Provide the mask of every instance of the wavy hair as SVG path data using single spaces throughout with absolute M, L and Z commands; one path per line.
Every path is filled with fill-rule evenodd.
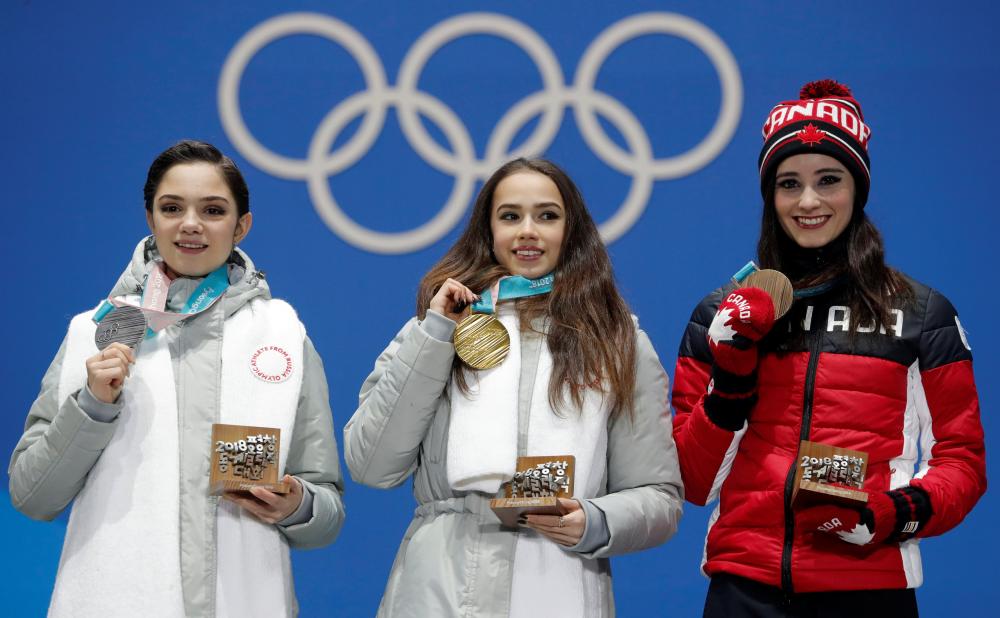
M 453 278 L 476 292 L 487 289 L 501 276 L 511 274 L 494 258 L 491 226 L 494 191 L 503 179 L 515 173 L 528 172 L 543 174 L 554 182 L 563 200 L 566 216 L 564 235 L 556 267 L 553 288 L 550 294 L 520 299 L 516 303 L 522 328 L 530 328 L 531 318 L 546 316 L 549 320 L 547 340 L 554 361 L 548 399 L 554 410 L 561 410 L 567 391 L 575 407 L 581 408 L 584 389 L 595 388 L 610 396 L 611 418 L 625 414 L 631 418 L 635 389 L 636 363 L 636 331 L 629 308 L 617 289 L 609 256 L 577 187 L 563 170 L 548 160 L 519 158 L 506 163 L 490 176 L 478 194 L 465 229 L 455 243 L 421 280 L 416 300 L 417 315 L 423 319 L 431 300 L 446 279 Z M 469 392 L 461 362 L 456 357 L 451 376 L 463 393 Z

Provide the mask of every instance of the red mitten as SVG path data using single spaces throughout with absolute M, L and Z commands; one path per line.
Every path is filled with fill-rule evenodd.
M 866 506 L 860 510 L 837 505 L 823 505 L 807 507 L 796 514 L 796 524 L 805 530 L 820 533 L 836 533 L 843 541 L 858 545 L 880 543 L 890 538 L 894 540 L 904 540 L 911 537 L 924 525 L 931 514 L 929 498 L 922 489 L 908 486 L 887 492 L 871 492 Z
M 756 343 L 770 330 L 775 320 L 773 302 L 768 294 L 759 288 L 748 287 L 735 290 L 728 295 L 720 305 L 707 333 L 708 344 L 715 360 L 712 370 L 712 378 L 704 403 L 706 413 L 711 421 L 720 427 L 737 432 L 745 424 L 756 401 L 757 376 L 756 371 L 758 356 Z
M 770 295 L 762 289 L 754 287 L 738 288 L 730 293 L 720 305 L 708 332 L 709 345 L 718 367 L 729 373 L 741 376 L 752 374 L 757 365 L 757 351 L 756 344 L 769 332 L 775 321 L 774 305 Z

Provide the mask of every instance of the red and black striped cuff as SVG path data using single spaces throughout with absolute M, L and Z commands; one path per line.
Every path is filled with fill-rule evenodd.
M 704 401 L 705 412 L 708 417 L 715 425 L 730 431 L 738 431 L 743 427 L 757 401 L 757 371 L 747 375 L 739 375 L 728 372 L 713 364 L 712 377 L 712 386 Z
M 756 370 L 746 375 L 741 375 L 732 373 L 723 369 L 714 363 L 712 369 L 712 393 L 718 393 L 727 398 L 744 398 L 756 393 L 758 379 L 758 375 Z
M 896 513 L 896 519 L 894 528 L 888 540 L 898 542 L 910 539 L 920 532 L 926 525 L 933 513 L 929 496 L 923 489 L 913 486 L 908 486 L 889 491 L 887 495 L 892 499 Z

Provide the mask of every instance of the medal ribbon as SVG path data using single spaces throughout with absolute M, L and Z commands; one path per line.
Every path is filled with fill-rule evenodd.
M 190 316 L 207 310 L 224 294 L 229 285 L 228 266 L 224 264 L 204 278 L 192 293 L 179 312 L 170 312 L 165 310 L 170 281 L 165 272 L 161 263 L 154 262 L 141 298 L 140 306 L 118 298 L 110 298 L 104 302 L 93 318 L 98 324 L 113 307 L 132 306 L 140 309 L 147 319 L 149 326 L 147 337 Z
M 738 271 L 731 278 L 734 283 L 739 284 L 751 274 L 759 270 L 758 266 L 752 259 Z
M 798 289 L 793 292 L 793 296 L 796 298 L 806 298 L 820 295 L 825 293 L 841 284 L 846 277 L 841 276 L 821 284 L 807 288 Z
M 495 304 L 507 300 L 544 294 L 549 293 L 552 289 L 555 274 L 550 273 L 537 279 L 529 279 L 519 275 L 502 277 L 488 290 L 483 291 L 480 300 L 472 304 L 471 308 L 473 312 L 490 314 L 495 312 Z
M 793 290 L 793 298 L 806 298 L 821 295 L 839 285 L 843 282 L 844 277 L 842 276 L 812 287 Z M 739 284 L 751 274 L 760 270 L 757 264 L 751 260 L 743 267 L 733 275 L 732 281 Z

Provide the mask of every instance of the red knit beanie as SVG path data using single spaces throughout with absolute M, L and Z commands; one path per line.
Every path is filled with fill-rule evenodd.
M 776 171 L 781 161 L 796 154 L 817 153 L 831 156 L 843 163 L 855 179 L 857 204 L 863 207 L 867 201 L 870 184 L 870 164 L 867 147 L 871 132 L 864 120 L 860 105 L 847 87 L 833 80 L 827 79 L 808 83 L 801 90 L 799 100 L 784 101 L 775 106 L 768 115 L 763 126 L 764 144 L 758 160 L 762 195 L 766 187 L 773 185 Z

